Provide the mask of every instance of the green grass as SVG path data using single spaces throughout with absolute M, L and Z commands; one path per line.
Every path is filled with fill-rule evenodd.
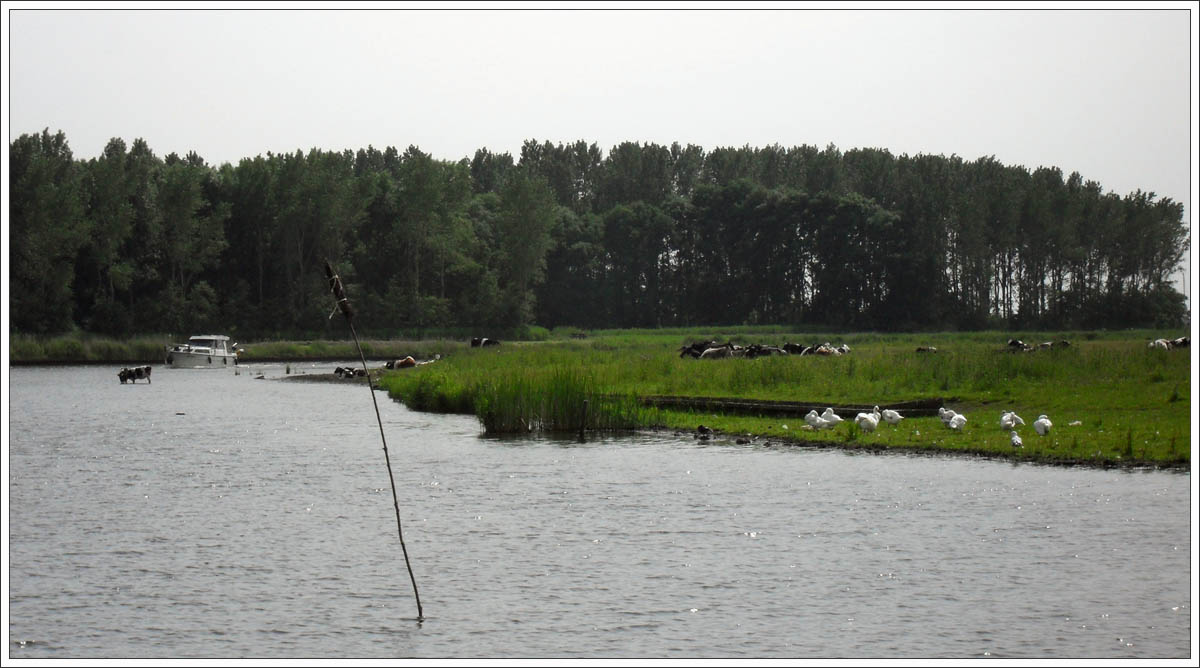
M 240 343 L 239 348 L 242 352 L 239 357 L 240 361 L 252 363 L 256 361 L 275 360 L 291 360 L 295 361 L 321 359 L 326 360 L 350 360 L 359 358 L 359 353 L 352 340 L 333 341 L 329 340 L 314 340 L 310 341 L 275 341 Z M 370 359 L 400 359 L 410 355 L 417 359 L 427 359 L 436 354 L 454 353 L 469 348 L 469 342 L 441 340 L 424 340 L 420 341 L 402 340 L 361 340 L 363 355 Z
M 82 334 L 46 338 L 26 335 L 16 335 L 10 338 L 9 350 L 11 363 L 56 363 L 107 362 L 161 362 L 167 337 L 160 335 L 147 335 L 120 341 L 105 337 Z
M 491 349 L 464 349 L 435 364 L 385 374 L 381 382 L 391 395 L 415 408 L 477 414 L 489 433 L 538 429 L 568 431 L 578 423 L 573 412 L 559 407 L 564 419 L 540 417 L 535 406 L 582 402 L 585 396 L 594 407 L 601 398 L 659 395 L 726 397 L 799 401 L 826 404 L 883 404 L 921 398 L 943 398 L 947 406 L 967 415 L 968 423 L 963 433 L 951 432 L 936 418 L 909 418 L 896 428 L 883 423 L 875 433 L 863 433 L 849 420 L 832 431 L 808 432 L 802 420 L 668 411 L 634 411 L 629 403 L 617 425 L 691 430 L 701 423 L 731 435 L 854 448 L 950 451 L 1037 461 L 1190 467 L 1190 371 L 1188 350 L 1160 351 L 1145 346 L 1158 332 L 1015 334 L 1026 342 L 1069 339 L 1070 348 L 1012 354 L 1004 350 L 1009 334 L 985 333 L 906 335 L 790 335 L 783 331 L 708 330 L 591 332 L 586 339 L 555 339 L 545 343 L 507 344 Z M 754 359 L 698 360 L 678 358 L 679 345 L 704 338 L 771 343 L 824 340 L 851 345 L 852 353 L 841 357 L 773 357 Z M 1014 452 L 997 421 L 1002 410 L 1016 410 L 1027 421 L 1022 433 L 1026 447 Z M 1032 429 L 1033 420 L 1044 412 L 1056 425 L 1049 436 L 1039 437 Z M 915 353 L 916 345 L 935 345 L 938 354 Z M 565 378 L 585 388 L 567 390 Z

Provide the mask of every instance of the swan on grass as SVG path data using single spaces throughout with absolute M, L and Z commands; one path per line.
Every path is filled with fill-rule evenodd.
M 940 418 L 945 425 L 949 426 L 953 418 L 957 415 L 955 411 L 943 407 L 939 407 L 938 412 Z
M 1011 437 L 1010 441 L 1013 448 L 1023 448 L 1023 442 L 1021 438 L 1015 430 L 1012 431 L 1010 431 Z
M 1007 411 L 1001 414 L 1000 423 L 1002 429 L 1011 431 L 1018 426 L 1024 426 L 1025 424 L 1023 419 L 1013 411 Z
M 1044 436 L 1049 433 L 1053 425 L 1046 415 L 1042 414 L 1034 423 L 1034 429 L 1040 436 Z
M 834 427 L 835 426 L 845 420 L 836 414 L 831 407 L 828 407 L 820 417 L 827 422 L 831 423 Z
M 892 409 L 884 409 L 881 414 L 882 419 L 891 425 L 898 425 L 905 418 L 896 411 Z M 877 411 L 878 407 L 876 407 Z
M 865 432 L 873 432 L 876 428 L 878 424 L 878 419 L 874 413 L 858 413 L 855 419 L 855 423 Z

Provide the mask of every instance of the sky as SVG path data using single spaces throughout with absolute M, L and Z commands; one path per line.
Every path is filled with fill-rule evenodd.
M 1061 167 L 1122 196 L 1139 189 L 1183 203 L 1190 223 L 1196 180 L 1196 71 L 1196 3 L 1020 5 L 878 5 L 847 3 L 519 4 L 413 4 L 326 5 L 180 4 L 147 9 L 5 2 L 6 145 L 21 134 L 63 131 L 77 160 L 97 157 L 110 138 L 145 139 L 157 156 L 195 151 L 213 166 L 269 153 L 415 146 L 441 160 L 468 158 L 481 148 L 518 157 L 525 140 L 595 143 L 605 154 L 621 141 L 692 144 L 705 148 L 778 145 L 886 149 L 896 155 L 938 154 L 972 160 L 986 155 L 1010 165 Z

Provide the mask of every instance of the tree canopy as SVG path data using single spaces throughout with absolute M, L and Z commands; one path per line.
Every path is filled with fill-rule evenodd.
M 623 142 L 605 154 L 594 144 L 526 141 L 518 158 L 480 148 L 470 160 L 442 161 L 414 147 L 268 154 L 213 168 L 195 153 L 158 158 L 144 141 L 112 139 L 97 159 L 75 160 L 63 132 L 21 136 L 10 144 L 11 331 L 48 335 L 75 329 L 116 336 L 155 332 L 225 331 L 242 337 L 285 338 L 332 334 L 322 260 L 335 263 L 359 312 L 362 331 L 382 336 L 449 328 L 513 331 L 523 326 L 632 327 L 733 324 L 780 324 L 864 330 L 1177 326 L 1187 317 L 1184 299 L 1170 283 L 1191 240 L 1181 204 L 1140 189 L 1123 197 L 1056 167 L 1029 168 L 941 155 L 895 156 L 885 149 L 839 150 L 835 147 L 703 147 Z

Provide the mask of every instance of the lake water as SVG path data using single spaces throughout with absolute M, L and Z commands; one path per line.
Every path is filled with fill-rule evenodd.
M 834 450 L 697 441 L 667 433 L 590 440 L 486 439 L 475 418 L 414 413 L 377 392 L 398 493 L 404 533 L 426 619 L 420 621 L 400 547 L 391 490 L 370 393 L 364 385 L 285 381 L 282 364 L 229 370 L 154 369 L 151 384 L 120 385 L 114 365 L 10 369 L 8 476 L 9 655 L 13 658 L 738 658 L 1195 658 L 1191 474 L 1062 468 L 949 457 L 853 454 Z M 336 365 L 305 365 L 293 372 L 328 372 Z

